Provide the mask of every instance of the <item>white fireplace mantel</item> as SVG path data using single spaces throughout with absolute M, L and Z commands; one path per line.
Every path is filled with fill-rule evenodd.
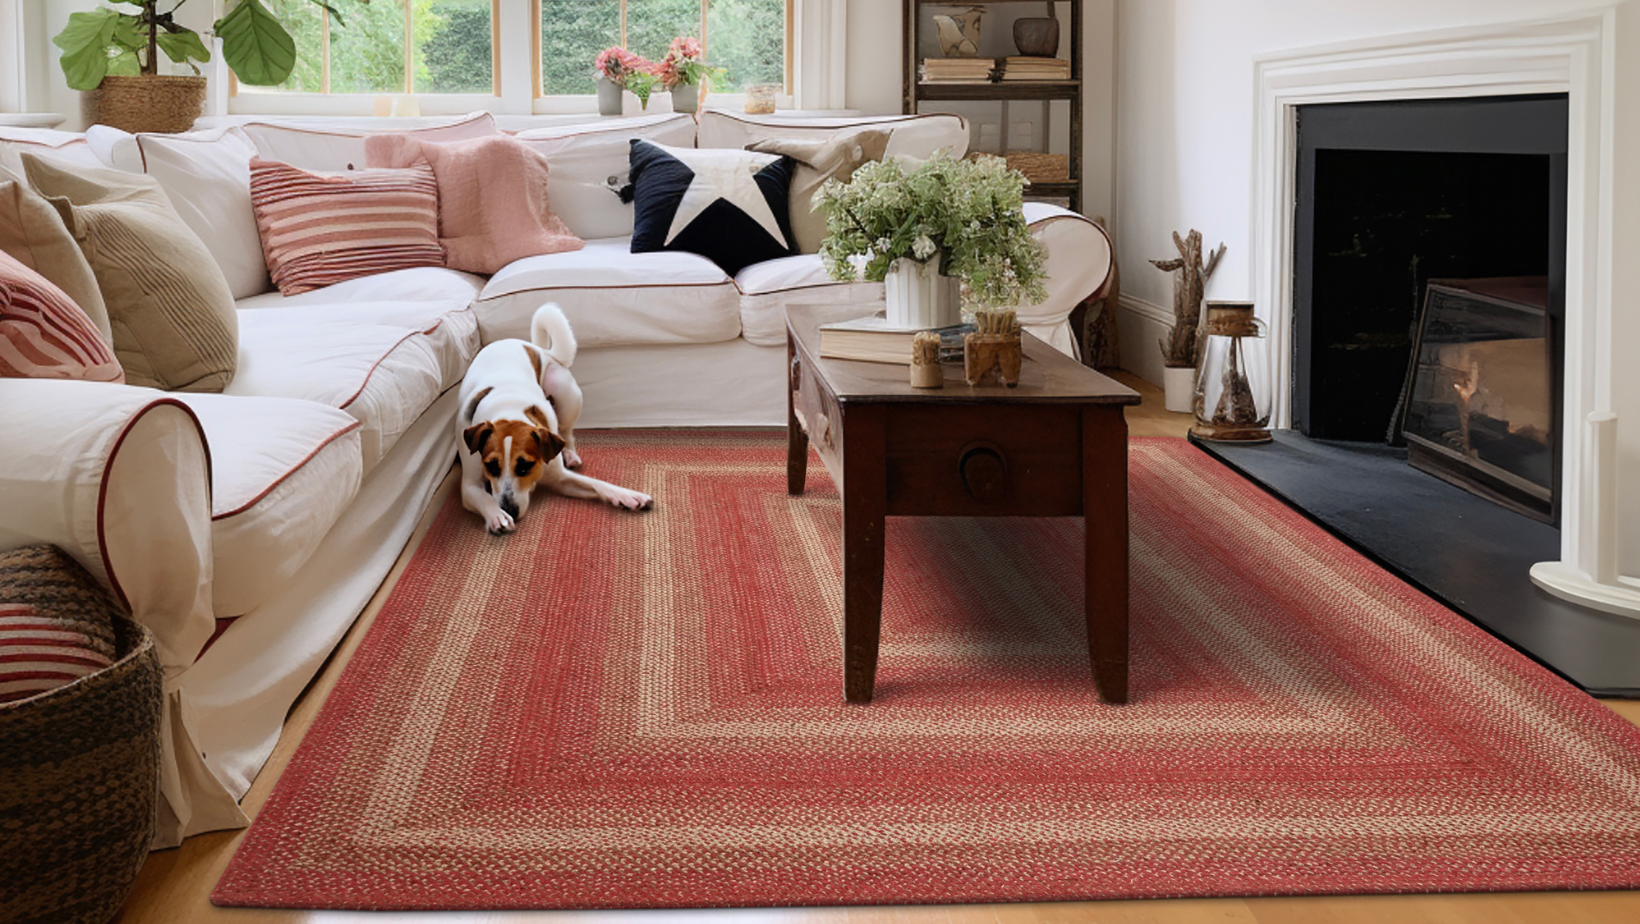
M 1616 419 L 1613 410 L 1612 234 L 1614 62 L 1615 10 L 1604 7 L 1562 18 L 1500 23 L 1380 38 L 1263 55 L 1255 60 L 1256 101 L 1254 210 L 1255 298 L 1272 333 L 1276 391 L 1275 426 L 1290 427 L 1293 351 L 1293 207 L 1296 200 L 1296 107 L 1309 104 L 1565 92 L 1569 99 L 1567 254 L 1561 559 L 1536 565 L 1531 576 L 1543 589 L 1587 606 L 1640 618 L 1640 585 L 1617 574 Z

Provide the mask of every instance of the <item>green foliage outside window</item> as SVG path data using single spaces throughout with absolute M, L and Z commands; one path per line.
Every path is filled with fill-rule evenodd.
M 330 0 L 348 17 L 345 29 L 332 22 L 329 31 L 329 91 L 335 93 L 398 93 L 406 91 L 405 4 L 410 4 L 414 51 L 410 85 L 414 92 L 488 94 L 494 85 L 491 0 L 376 0 L 367 4 L 346 0 Z M 729 85 L 714 85 L 714 91 L 737 93 L 754 84 L 784 84 L 787 0 L 710 0 L 707 8 L 705 44 L 708 63 L 728 69 Z M 541 0 L 541 71 L 545 94 L 590 95 L 597 90 L 591 66 L 599 50 L 621 43 L 621 0 Z M 658 62 L 675 36 L 701 36 L 701 0 L 627 0 L 626 48 Z M 280 89 L 302 92 L 324 92 L 324 11 L 309 0 L 262 0 L 294 37 L 298 61 Z

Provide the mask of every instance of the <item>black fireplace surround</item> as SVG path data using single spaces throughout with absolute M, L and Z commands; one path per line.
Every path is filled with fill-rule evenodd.
M 1551 343 L 1559 344 L 1564 318 L 1568 102 L 1564 94 L 1316 105 L 1299 107 L 1295 246 L 1293 426 L 1309 438 L 1398 444 L 1400 417 L 1420 315 L 1430 281 L 1518 277 L 1547 277 Z M 1558 413 L 1561 358 L 1557 348 L 1552 359 L 1553 406 Z

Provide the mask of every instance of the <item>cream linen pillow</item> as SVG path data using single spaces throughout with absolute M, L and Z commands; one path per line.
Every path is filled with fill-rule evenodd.
M 862 164 L 881 160 L 888 146 L 891 132 L 879 129 L 860 128 L 843 130 L 826 139 L 771 139 L 748 144 L 747 150 L 790 156 L 797 164 L 790 189 L 789 200 L 790 222 L 798 251 L 805 254 L 817 253 L 826 235 L 826 215 L 812 210 L 812 197 L 829 178 L 847 183 Z
M 261 294 L 272 288 L 252 206 L 250 190 L 250 161 L 258 154 L 255 146 L 240 128 L 229 128 L 173 135 L 144 133 L 134 136 L 144 172 L 157 180 L 180 217 L 199 237 L 221 269 L 235 300 Z
M 24 183 L 0 170 L 0 250 L 41 275 L 58 287 L 90 318 L 106 345 L 112 345 L 113 341 L 109 318 L 94 273 L 56 208 Z
M 22 158 L 29 183 L 56 206 L 96 275 L 112 328 L 115 352 L 130 384 L 178 391 L 221 392 L 232 379 L 237 363 L 237 319 L 232 295 L 220 269 L 199 237 L 184 224 L 154 179 L 109 169 L 76 166 L 72 172 L 27 153 Z

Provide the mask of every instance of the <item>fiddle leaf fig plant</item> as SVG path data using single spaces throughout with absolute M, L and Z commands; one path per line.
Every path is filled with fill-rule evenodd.
M 175 0 L 162 12 L 162 0 L 108 0 L 113 6 L 72 13 L 65 28 L 52 41 L 62 50 L 61 65 L 70 88 L 89 91 L 98 87 L 105 76 L 157 75 L 160 52 L 176 64 L 186 64 L 198 75 L 198 63 L 211 61 L 211 53 L 198 33 L 176 22 L 175 12 L 190 0 Z M 212 32 L 222 39 L 223 59 L 241 82 L 252 85 L 275 85 L 287 80 L 297 61 L 294 40 L 262 0 L 237 0 L 213 26 Z M 338 25 L 346 25 L 333 0 L 308 0 L 327 11 Z

